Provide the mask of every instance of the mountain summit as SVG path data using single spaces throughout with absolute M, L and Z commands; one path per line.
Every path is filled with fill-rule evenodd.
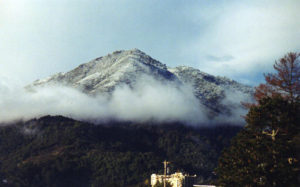
M 158 79 L 164 80 L 171 80 L 176 79 L 176 76 L 168 70 L 167 66 L 154 59 L 147 55 L 143 52 L 137 49 L 131 49 L 133 50 L 121 51 L 116 51 L 106 56 L 97 58 L 87 63 L 79 65 L 78 67 L 66 73 L 59 73 L 42 80 L 38 80 L 33 83 L 34 86 L 38 86 L 48 84 L 61 84 L 77 88 L 88 94 L 96 94 L 113 91 L 117 85 L 126 84 L 130 85 L 137 81 L 137 78 L 142 75 L 154 76 Z
M 75 88 L 89 95 L 94 96 L 101 94 L 112 94 L 117 87 L 124 85 L 128 86 L 133 89 L 141 81 L 141 77 L 150 77 L 163 84 L 173 84 L 174 86 L 187 85 L 192 88 L 192 92 L 202 105 L 206 107 L 210 116 L 223 115 L 231 115 L 233 111 L 240 107 L 240 101 L 248 100 L 252 98 L 253 88 L 239 83 L 233 80 L 223 77 L 214 76 L 190 67 L 182 66 L 171 68 L 152 58 L 143 52 L 137 49 L 133 49 L 131 50 L 125 50 L 117 51 L 102 57 L 97 58 L 89 62 L 80 65 L 76 68 L 66 73 L 59 73 L 44 79 L 38 80 L 28 87 L 32 87 L 31 88 L 50 85 L 56 85 L 58 84 L 70 87 Z

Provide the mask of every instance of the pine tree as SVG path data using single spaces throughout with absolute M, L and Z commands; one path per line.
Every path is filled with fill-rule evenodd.
M 297 175 L 299 172 L 299 164 L 297 156 L 298 151 L 296 147 L 297 142 L 294 139 L 299 131 L 297 124 L 299 124 L 299 115 L 294 115 L 298 112 L 299 114 L 300 103 L 290 103 L 281 97 L 277 97 L 275 98 L 265 98 L 260 101 L 259 105 L 255 106 L 252 106 L 246 118 L 248 125 L 232 141 L 231 147 L 224 151 L 222 156 L 219 161 L 219 165 L 217 171 L 219 178 L 219 185 L 224 186 L 297 186 Z

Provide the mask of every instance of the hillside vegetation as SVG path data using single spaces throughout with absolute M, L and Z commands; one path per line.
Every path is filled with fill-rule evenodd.
M 151 173 L 162 173 L 162 161 L 166 159 L 171 162 L 171 171 L 184 171 L 191 174 L 197 174 L 199 183 L 203 182 L 208 183 L 214 179 L 213 171 L 217 164 L 218 158 L 222 149 L 229 144 L 230 140 L 242 127 L 223 125 L 225 126 L 195 128 L 177 124 L 159 124 L 113 123 L 96 125 L 82 122 L 60 116 L 47 116 L 42 118 L 0 127 L 0 174 L 1 186 L 93 186 L 148 186 Z

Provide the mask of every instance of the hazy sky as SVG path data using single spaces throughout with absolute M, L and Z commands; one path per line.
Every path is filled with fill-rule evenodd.
M 66 72 L 85 62 L 116 50 L 138 48 L 145 52 L 154 58 L 172 67 L 180 65 L 187 65 L 215 75 L 226 76 L 244 83 L 255 85 L 262 80 L 262 73 L 272 71 L 272 65 L 276 59 L 291 51 L 300 52 L 300 21 L 299 16 L 300 0 L 246 0 L 242 1 L 228 0 L 134 0 L 7 0 L 0 0 L 0 79 L 18 81 L 23 84 L 27 84 L 36 79 L 45 77 L 58 72 Z

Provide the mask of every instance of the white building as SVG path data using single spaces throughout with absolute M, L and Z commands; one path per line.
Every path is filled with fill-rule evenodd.
M 172 186 L 173 187 L 193 187 L 193 184 L 196 177 L 196 176 L 197 175 L 193 176 L 186 175 L 180 172 L 175 172 L 174 174 L 168 175 L 165 176 L 167 182 L 171 184 Z M 164 175 L 151 174 L 151 185 L 152 187 L 158 183 L 163 183 Z

